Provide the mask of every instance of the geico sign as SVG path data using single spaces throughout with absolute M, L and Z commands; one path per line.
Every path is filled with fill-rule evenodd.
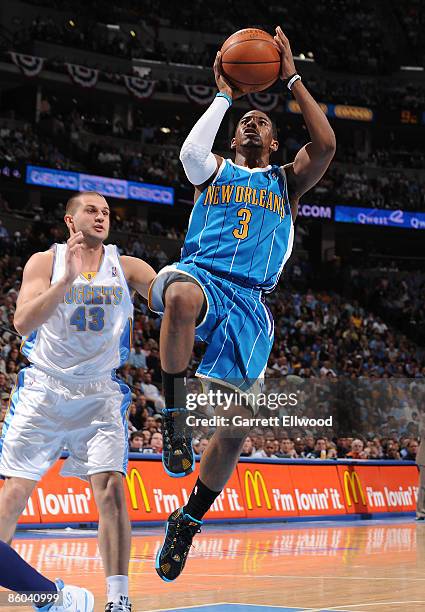
M 127 198 L 127 181 L 115 179 L 110 179 L 102 177 L 80 174 L 80 191 L 93 191 L 116 198 Z
M 133 510 L 138 510 L 139 508 L 138 498 L 136 492 L 136 481 L 147 513 L 152 511 L 151 510 L 145 486 L 142 478 L 138 470 L 134 468 L 132 468 L 129 474 L 126 475 L 126 481 L 129 492 L 131 505 Z
M 70 173 L 63 173 L 54 171 L 31 169 L 26 183 L 55 188 L 73 190 L 78 190 L 79 186 L 78 175 L 74 175 Z
M 103 195 L 123 199 L 130 199 L 162 204 L 174 205 L 174 189 L 170 187 L 165 187 L 152 184 L 131 182 L 121 179 L 116 179 L 98 176 L 56 170 L 28 165 L 26 173 L 26 180 L 27 184 L 33 184 L 41 186 L 50 187 L 75 191 L 95 191 Z
M 324 206 L 304 204 L 299 206 L 298 213 L 301 217 L 323 218 L 328 219 L 332 219 L 332 208 L 329 206 Z
M 359 477 L 357 473 L 353 471 L 351 474 L 348 470 L 344 472 L 344 488 L 346 500 L 349 507 L 353 506 L 352 505 L 352 497 L 357 505 L 360 496 L 362 501 L 363 505 L 366 505 L 366 500 L 361 483 Z
M 250 470 L 246 470 L 244 478 L 245 492 L 247 503 L 248 509 L 252 511 L 253 507 L 251 493 L 251 487 L 254 494 L 256 504 L 258 508 L 261 508 L 262 506 L 260 495 L 260 483 L 262 489 L 263 497 L 265 501 L 267 507 L 270 511 L 272 508 L 268 492 L 262 475 L 259 470 L 255 470 L 254 475 Z
M 154 186 L 138 185 L 134 184 L 129 184 L 128 193 L 128 197 L 131 199 L 141 200 L 151 202 L 167 204 L 173 204 L 173 192 L 174 191 Z

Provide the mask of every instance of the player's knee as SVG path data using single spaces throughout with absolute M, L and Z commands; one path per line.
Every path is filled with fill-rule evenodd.
M 122 479 L 121 475 L 117 476 L 112 474 L 101 486 L 97 488 L 95 497 L 97 506 L 100 514 L 117 515 L 125 504 Z
M 27 487 L 18 480 L 13 479 L 8 481 L 3 490 L 0 499 L 0 514 L 4 515 L 6 512 L 8 516 L 20 516 L 24 510 L 30 494 Z
M 170 319 L 180 325 L 183 323 L 195 322 L 201 309 L 204 297 L 201 288 L 193 283 L 186 283 L 178 282 L 170 285 L 167 289 L 165 295 L 165 312 L 168 312 Z

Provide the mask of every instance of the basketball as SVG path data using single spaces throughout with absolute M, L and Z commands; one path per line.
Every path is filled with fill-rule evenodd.
M 273 37 L 263 30 L 252 28 L 240 30 L 231 35 L 224 43 L 221 49 L 222 66 L 224 75 L 232 84 L 240 89 L 245 93 L 262 91 L 270 87 L 279 77 L 281 60 L 279 52 L 274 43 Z

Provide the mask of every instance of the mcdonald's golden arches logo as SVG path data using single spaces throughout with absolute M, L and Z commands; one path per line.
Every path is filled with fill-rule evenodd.
M 358 474 L 354 471 L 350 473 L 347 469 L 344 473 L 344 490 L 347 503 L 350 508 L 352 505 L 352 498 L 356 504 L 359 502 L 359 498 L 361 498 L 363 505 L 366 505 L 366 499 L 364 494 L 362 485 Z
M 151 509 L 145 486 L 141 475 L 137 469 L 132 468 L 129 474 L 126 475 L 126 481 L 130 496 L 131 506 L 133 510 L 138 510 L 139 506 L 138 497 L 136 491 L 136 479 L 138 484 L 141 495 L 146 512 L 151 512 Z
M 256 506 L 261 509 L 262 503 L 260 495 L 260 483 L 262 489 L 263 497 L 267 508 L 271 511 L 272 507 L 267 488 L 262 474 L 258 469 L 252 474 L 251 470 L 247 469 L 244 476 L 244 480 L 245 492 L 248 509 L 252 511 L 253 507 L 251 493 L 251 486 L 254 494 Z

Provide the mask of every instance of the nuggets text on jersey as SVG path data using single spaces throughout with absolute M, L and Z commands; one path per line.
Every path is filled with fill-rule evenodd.
M 96 304 L 117 305 L 121 304 L 123 297 L 123 287 L 119 286 L 103 286 L 95 285 L 91 286 L 85 285 L 83 286 L 72 286 L 67 292 L 64 297 L 64 302 L 67 304 Z

